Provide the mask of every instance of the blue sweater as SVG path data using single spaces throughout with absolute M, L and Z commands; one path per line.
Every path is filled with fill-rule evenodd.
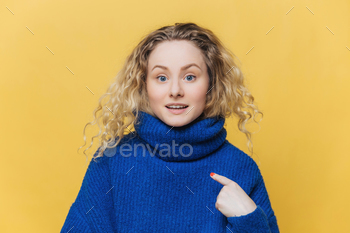
M 144 112 L 139 112 L 139 124 L 135 125 L 135 132 L 125 135 L 117 147 L 105 150 L 103 157 L 97 158 L 96 163 L 91 159 L 79 192 L 69 211 L 61 231 L 65 233 L 82 232 L 167 232 L 233 233 L 244 232 L 275 233 L 279 232 L 276 217 L 272 208 L 263 178 L 257 165 L 252 158 L 226 140 L 227 133 L 224 127 L 225 119 L 218 117 L 202 119 L 198 118 L 187 125 L 180 127 L 170 127 L 159 119 Z M 215 208 L 216 199 L 223 186 L 209 176 L 211 172 L 222 175 L 236 182 L 247 193 L 257 206 L 253 212 L 242 216 L 228 218 Z

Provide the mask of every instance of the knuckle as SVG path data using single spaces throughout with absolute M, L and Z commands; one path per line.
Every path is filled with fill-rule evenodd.
M 239 186 L 236 182 L 233 181 L 230 183 L 231 187 L 232 187 L 237 189 Z

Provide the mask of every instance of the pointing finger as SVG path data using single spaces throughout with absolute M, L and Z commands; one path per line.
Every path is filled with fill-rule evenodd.
M 232 180 L 228 179 L 228 178 L 212 172 L 210 175 L 213 179 L 225 186 L 225 185 L 229 185 L 232 181 L 233 182 Z

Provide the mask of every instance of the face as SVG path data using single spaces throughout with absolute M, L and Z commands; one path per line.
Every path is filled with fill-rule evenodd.
M 180 41 L 164 41 L 157 45 L 155 49 L 151 52 L 149 57 L 146 82 L 148 98 L 150 102 L 150 106 L 155 115 L 167 125 L 177 127 L 183 126 L 190 123 L 202 114 L 206 103 L 206 96 L 209 86 L 209 78 L 206 65 L 200 49 L 188 41 L 182 40 Z M 179 104 L 188 106 L 183 109 L 169 109 L 166 105 Z

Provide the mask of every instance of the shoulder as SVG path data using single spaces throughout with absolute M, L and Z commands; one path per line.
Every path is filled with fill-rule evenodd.
M 227 140 L 225 142 L 225 149 L 226 161 L 236 168 L 237 169 L 247 171 L 249 171 L 256 174 L 260 172 L 259 169 L 258 165 L 253 158 L 243 151 L 234 145 L 232 144 Z
M 137 141 L 137 137 L 136 132 L 130 132 L 130 133 L 123 136 L 123 137 L 118 144 L 118 145 L 112 148 L 106 148 L 104 152 L 103 153 L 103 157 L 97 159 L 105 160 L 108 160 L 119 156 L 115 156 L 120 152 L 121 147 L 125 147 L 125 145 L 131 145 Z
M 225 166 L 230 167 L 229 171 L 227 171 L 228 177 L 238 181 L 242 188 L 248 193 L 259 183 L 262 178 L 262 176 L 258 165 L 253 158 L 243 151 L 229 142 L 227 140 L 225 147 L 224 157 L 225 161 Z
M 130 145 L 134 143 L 136 139 L 135 138 L 134 140 L 135 136 L 132 132 L 128 134 L 123 136 L 123 137 L 118 144 L 118 145 L 112 148 L 106 148 L 103 153 L 102 156 L 98 157 L 99 151 L 101 150 L 101 146 L 97 149 L 93 155 L 93 156 L 90 161 L 87 169 L 88 173 L 95 173 L 95 170 L 99 170 L 101 172 L 106 172 L 111 169 L 111 165 L 115 163 L 115 160 L 119 157 L 118 155 L 120 152 L 120 147 L 126 144 L 130 144 Z

